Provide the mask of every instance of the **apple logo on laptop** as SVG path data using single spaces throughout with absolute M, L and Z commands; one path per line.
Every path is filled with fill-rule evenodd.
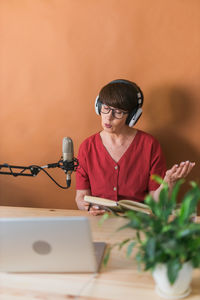
M 33 250 L 37 253 L 43 255 L 49 254 L 52 250 L 52 248 L 50 244 L 48 242 L 39 240 L 35 242 L 34 242 L 32 246 Z

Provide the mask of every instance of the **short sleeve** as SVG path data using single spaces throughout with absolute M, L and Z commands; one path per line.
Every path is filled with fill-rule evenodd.
M 77 190 L 81 190 L 90 189 L 90 184 L 88 175 L 86 159 L 87 155 L 87 151 L 86 146 L 85 144 L 82 144 L 79 149 L 78 156 L 79 165 L 76 172 L 76 188 Z
M 155 139 L 152 145 L 151 156 L 150 173 L 148 190 L 151 191 L 152 191 L 156 190 L 159 186 L 159 184 L 153 180 L 151 179 L 151 175 L 158 175 L 163 178 L 164 178 L 166 171 L 166 163 L 165 158 L 160 145 L 158 141 L 156 140 Z

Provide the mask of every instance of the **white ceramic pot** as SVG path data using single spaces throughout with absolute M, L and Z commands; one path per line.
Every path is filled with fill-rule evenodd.
M 186 262 L 188 263 L 184 263 L 182 267 L 174 284 L 172 286 L 170 283 L 167 276 L 167 268 L 166 264 L 158 264 L 154 270 L 152 274 L 154 279 L 156 283 L 156 291 L 159 295 L 160 296 L 167 299 L 180 299 L 185 297 L 190 294 L 191 290 L 190 288 L 190 284 L 192 279 L 192 275 L 193 267 L 190 262 Z

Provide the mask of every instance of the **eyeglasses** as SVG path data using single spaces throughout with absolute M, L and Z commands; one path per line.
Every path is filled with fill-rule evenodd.
M 124 115 L 128 114 L 128 112 L 125 112 L 121 110 L 117 109 L 110 108 L 110 107 L 104 104 L 102 104 L 101 107 L 101 113 L 106 114 L 108 114 L 111 110 L 112 112 L 112 116 L 117 119 L 122 119 Z

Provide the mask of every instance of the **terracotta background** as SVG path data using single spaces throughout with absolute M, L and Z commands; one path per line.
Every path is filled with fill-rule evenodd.
M 94 101 L 102 85 L 114 79 L 123 78 L 132 80 L 139 84 L 144 92 L 144 113 L 137 126 L 139 128 L 153 134 L 161 142 L 169 167 L 174 163 L 189 159 L 197 163 L 189 179 L 199 179 L 200 144 L 199 131 L 200 95 L 200 0 L 174 0 L 53 0 L 0 0 L 0 98 L 1 102 L 0 113 L 0 163 L 27 166 L 31 164 L 44 165 L 48 163 L 57 162 L 62 154 L 62 138 L 69 135 L 73 140 L 76 155 L 80 144 L 86 137 L 100 130 L 100 120 L 94 111 Z M 52 183 L 46 175 L 41 172 L 35 178 L 15 177 L 0 175 L 0 204 L 5 205 L 62 208 L 75 208 L 75 177 L 73 173 L 71 189 L 62 190 Z M 61 184 L 65 185 L 65 174 L 61 169 L 50 170 L 51 175 Z

